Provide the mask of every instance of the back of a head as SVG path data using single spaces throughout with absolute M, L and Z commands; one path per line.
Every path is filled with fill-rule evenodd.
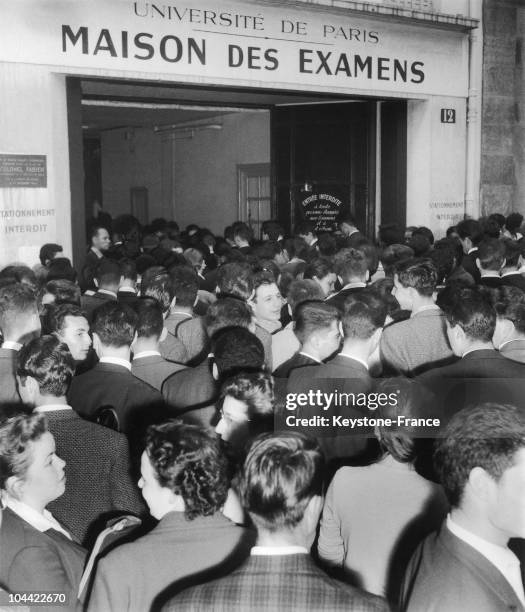
M 47 265 L 55 257 L 57 253 L 63 252 L 63 248 L 61 245 L 54 243 L 45 243 L 41 248 L 39 252 L 39 258 L 42 265 Z
M 351 248 L 343 248 L 334 257 L 334 267 L 336 272 L 343 280 L 346 283 L 353 279 L 363 279 L 366 277 L 368 270 L 368 264 L 367 259 L 361 251 Z
M 401 285 L 406 288 L 411 287 L 415 289 L 420 296 L 431 297 L 436 288 L 438 277 L 436 267 L 430 259 L 418 259 L 414 258 L 400 262 L 395 269 L 395 273 Z
M 272 532 L 282 532 L 294 529 L 301 521 L 311 499 L 323 493 L 324 458 L 317 441 L 301 434 L 292 432 L 283 432 L 278 434 L 265 434 L 256 439 L 251 446 L 245 461 L 242 473 L 240 490 L 243 506 L 250 516 L 257 528 Z
M 48 281 L 55 280 L 67 280 L 74 283 L 77 279 L 77 274 L 69 259 L 64 257 L 60 257 L 52 260 L 49 264 L 47 278 Z
M 34 291 L 26 285 L 21 283 L 14 283 L 0 288 L 0 325 L 4 338 L 10 338 L 10 336 L 30 324 L 32 320 L 38 318 L 38 314 L 36 298 Z
M 211 337 L 211 350 L 221 379 L 234 375 L 240 371 L 257 371 L 263 369 L 265 356 L 263 346 L 260 340 L 252 333 L 249 330 L 242 327 L 228 327 L 220 330 Z
M 414 252 L 415 257 L 424 257 L 428 255 L 431 251 L 431 244 L 427 236 L 422 234 L 418 234 L 414 233 L 408 241 L 408 245 Z
M 44 287 L 44 291 L 54 296 L 54 304 L 66 302 L 80 306 L 81 292 L 79 286 L 70 280 L 62 279 L 58 279 L 56 280 L 51 280 L 46 283 Z
M 253 287 L 253 283 L 252 278 L 253 274 L 250 265 L 246 263 L 231 262 L 225 264 L 219 268 L 217 278 L 217 284 L 220 295 L 231 296 L 237 297 L 244 300 L 248 300 L 252 293 Z
M 149 275 L 146 281 L 142 280 L 141 285 L 141 296 L 155 298 L 160 304 L 164 314 L 168 312 L 171 304 L 169 285 L 170 280 L 167 272 L 162 266 L 156 266 L 155 268 L 156 272 Z M 153 269 L 151 267 L 148 272 Z
M 18 355 L 17 372 L 22 386 L 24 387 L 27 377 L 33 378 L 38 384 L 41 394 L 56 397 L 62 397 L 66 395 L 75 370 L 75 362 L 67 346 L 54 335 L 45 335 L 31 341 L 22 348 Z
M 511 268 L 517 268 L 519 264 L 520 260 L 520 256 L 523 256 L 524 252 L 524 248 L 521 242 L 517 242 L 514 240 L 507 238 L 503 238 L 502 242 L 505 248 L 505 266 Z
M 221 389 L 221 397 L 229 396 L 246 404 L 248 420 L 251 422 L 264 421 L 269 421 L 269 425 L 273 426 L 274 405 L 273 382 L 272 378 L 269 374 L 261 372 L 241 372 L 226 380 Z
M 506 218 L 505 222 L 505 226 L 509 232 L 515 233 L 521 226 L 523 222 L 523 215 L 519 213 L 514 212 L 509 214 Z
M 494 309 L 487 296 L 478 290 L 465 288 L 460 288 L 456 290 L 451 289 L 452 295 L 444 303 L 440 303 L 440 306 L 444 312 L 447 320 L 451 327 L 459 325 L 468 339 L 483 342 L 490 342 L 494 332 L 496 319 L 496 315 Z
M 313 280 L 309 279 L 292 281 L 288 289 L 286 297 L 293 316 L 298 306 L 305 301 L 319 300 L 320 301 L 324 300 L 325 296 L 319 284 Z
M 25 285 L 35 291 L 38 287 L 38 283 L 35 272 L 27 266 L 22 264 L 14 264 L 4 267 L 0 272 L 0 280 L 5 279 L 9 279 Z
M 148 428 L 146 439 L 146 453 L 151 463 L 158 483 L 163 487 L 182 497 L 184 501 L 184 513 L 187 520 L 192 520 L 200 516 L 210 516 L 220 511 L 226 500 L 229 486 L 227 463 L 221 452 L 218 441 L 204 430 L 196 426 L 183 424 L 178 421 L 169 421 L 159 425 L 153 425 Z
M 419 226 L 413 231 L 412 236 L 421 235 L 421 236 L 425 236 L 428 240 L 428 241 L 431 246 L 433 245 L 435 240 L 433 232 L 428 227 L 424 226 Z
M 483 236 L 482 226 L 479 221 L 472 219 L 466 219 L 459 222 L 456 227 L 460 239 L 470 238 L 473 244 L 476 245 L 480 242 Z
M 384 246 L 388 246 L 398 244 L 403 244 L 404 240 L 404 230 L 396 224 L 386 224 L 379 227 L 379 240 Z
M 243 300 L 231 297 L 226 297 L 218 300 L 208 307 L 205 317 L 205 326 L 209 337 L 211 337 L 220 330 L 225 328 L 238 326 L 248 329 L 252 322 L 252 312 L 247 303 Z
M 69 316 L 72 317 L 81 317 L 86 318 L 86 313 L 76 304 L 65 302 L 58 304 L 56 303 L 49 306 L 46 315 L 46 330 L 50 333 L 56 333 L 60 335 L 63 331 L 67 324 L 66 318 Z
M 189 248 L 184 251 L 183 255 L 186 260 L 191 267 L 197 268 L 201 266 L 203 261 L 204 257 L 201 251 L 196 248 Z
M 192 308 L 196 300 L 199 286 L 197 274 L 194 270 L 186 266 L 174 266 L 169 271 L 169 280 L 168 287 L 171 299 L 176 298 L 176 305 L 187 308 Z
M 318 235 L 318 240 L 317 245 L 319 252 L 322 256 L 328 257 L 332 257 L 337 251 L 337 239 L 331 234 L 327 232 Z
M 392 276 L 396 265 L 403 261 L 414 257 L 414 251 L 409 246 L 398 243 L 386 247 L 381 253 L 380 257 L 384 270 L 386 276 Z
M 108 288 L 112 289 L 119 288 L 121 273 L 119 263 L 113 260 L 103 258 L 98 264 L 95 270 L 94 277 L 97 280 L 99 288 Z
M 494 297 L 494 307 L 498 318 L 506 319 L 512 322 L 516 331 L 525 337 L 525 293 L 517 287 L 511 286 L 502 286 L 498 288 L 497 293 Z
M 484 238 L 479 244 L 476 256 L 480 263 L 481 269 L 489 271 L 499 271 L 505 262 L 505 245 L 501 240 L 494 238 Z
M 312 279 L 315 277 L 320 280 L 327 276 L 330 273 L 334 272 L 333 261 L 328 257 L 320 256 L 310 261 L 307 265 L 304 272 L 303 279 Z
M 159 339 L 163 331 L 164 323 L 163 311 L 161 305 L 155 298 L 149 297 L 142 297 L 133 304 L 133 308 L 137 315 L 136 333 L 138 338 L 144 338 L 148 339 L 152 338 Z
M 434 458 L 435 468 L 450 504 L 454 508 L 461 506 L 466 486 L 471 470 L 478 467 L 486 471 L 492 478 L 499 480 L 505 470 L 513 465 L 516 453 L 525 448 L 525 411 L 521 408 L 505 404 L 486 403 L 471 407 L 465 408 L 454 415 L 436 443 Z
M 342 321 L 344 334 L 344 340 L 351 339 L 368 340 L 376 331 L 384 326 L 387 312 L 387 307 L 385 301 L 381 299 L 378 293 L 373 290 L 369 289 L 349 296 L 345 301 L 344 308 L 344 313 Z
M 119 261 L 121 276 L 126 279 L 133 281 L 137 281 L 137 269 L 136 262 L 129 258 L 125 258 Z
M 115 302 L 106 302 L 95 310 L 93 323 L 91 328 L 93 333 L 97 335 L 101 343 L 105 346 L 119 348 L 126 346 L 131 346 L 134 337 L 137 321 L 137 316 L 132 308 L 126 304 Z
M 310 234 L 315 234 L 315 224 L 310 221 L 302 221 L 296 225 L 294 233 L 297 236 L 304 236 Z
M 294 332 L 299 341 L 303 344 L 315 333 L 324 332 L 329 330 L 333 322 L 339 322 L 340 318 L 339 309 L 324 302 L 316 301 L 304 301 L 295 310 L 295 317 Z

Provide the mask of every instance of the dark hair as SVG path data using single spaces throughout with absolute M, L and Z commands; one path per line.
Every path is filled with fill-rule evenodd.
M 333 264 L 330 258 L 322 256 L 314 259 L 309 262 L 306 267 L 304 272 L 303 279 L 312 279 L 316 277 L 320 280 L 327 276 L 329 273 L 334 273 Z
M 138 338 L 154 338 L 158 340 L 162 333 L 164 325 L 164 320 L 162 307 L 158 301 L 152 297 L 142 297 L 134 302 L 133 307 L 137 315 L 136 333 Z
M 282 226 L 277 221 L 269 220 L 263 222 L 261 228 L 263 233 L 267 234 L 270 241 L 277 241 L 280 237 L 284 236 L 284 230 Z
M 177 305 L 188 308 L 192 308 L 196 299 L 199 287 L 197 273 L 189 267 L 185 266 L 174 266 L 169 271 L 169 277 L 168 288 L 171 300 L 175 297 Z
M 196 426 L 183 424 L 174 420 L 158 425 L 153 425 L 148 428 L 146 438 L 146 453 L 151 463 L 157 480 L 161 486 L 169 489 L 184 499 L 185 519 L 192 520 L 200 516 L 209 516 L 219 512 L 226 500 L 229 484 L 226 459 L 222 454 L 217 440 L 205 431 Z
M 244 241 L 250 242 L 252 239 L 252 233 L 249 227 L 243 222 L 235 222 L 233 225 L 233 238 L 239 238 Z
M 304 301 L 297 306 L 295 313 L 294 333 L 301 344 L 305 343 L 313 333 L 328 329 L 334 322 L 340 322 L 340 317 L 339 310 L 335 307 L 323 302 L 313 301 Z
M 141 296 L 155 298 L 160 304 L 164 314 L 169 311 L 171 303 L 170 292 L 168 288 L 169 280 L 169 276 L 165 269 L 160 266 L 156 266 L 155 268 L 151 268 L 147 271 L 156 270 L 156 273 L 151 273 L 145 281 L 143 280 L 141 284 Z
M 231 262 L 223 265 L 218 269 L 217 276 L 217 284 L 220 295 L 237 297 L 244 300 L 248 300 L 252 293 L 253 289 L 253 274 L 250 265 L 246 263 L 236 262 Z
M 57 280 L 67 280 L 73 283 L 77 280 L 77 274 L 69 259 L 64 257 L 54 259 L 49 263 L 47 276 L 46 277 L 48 281 Z
M 119 261 L 120 269 L 120 274 L 125 278 L 133 281 L 137 281 L 137 268 L 136 264 L 133 260 L 128 258 L 124 258 Z
M 317 245 L 319 252 L 322 256 L 330 257 L 334 255 L 337 251 L 337 239 L 331 234 L 326 232 L 318 234 L 318 238 Z
M 416 258 L 400 262 L 395 268 L 395 272 L 401 285 L 406 288 L 411 287 L 415 289 L 421 296 L 431 297 L 436 288 L 438 278 L 436 269 L 433 263 L 430 259 L 414 259 Z
M 273 384 L 272 377 L 268 374 L 260 372 L 242 372 L 226 380 L 221 389 L 221 398 L 224 399 L 227 395 L 246 404 L 247 410 L 247 416 L 250 421 L 263 417 L 267 418 L 272 416 L 272 424 L 273 422 L 274 405 Z
M 265 356 L 263 346 L 260 340 L 253 334 L 249 330 L 242 327 L 230 327 L 221 329 L 212 336 L 211 341 L 211 350 L 221 379 L 234 375 L 241 371 L 258 371 L 263 369 Z
M 382 244 L 386 246 L 396 245 L 400 245 L 404 243 L 404 230 L 396 224 L 386 224 L 379 227 L 379 239 Z
M 525 447 L 525 415 L 522 409 L 506 404 L 485 403 L 472 407 L 466 408 L 455 414 L 447 425 L 442 437 L 437 440 L 434 456 L 434 465 L 449 502 L 453 508 L 460 506 L 467 481 L 472 469 L 479 467 L 485 470 L 494 480 L 499 480 L 505 471 L 513 465 L 516 453 Z
M 96 333 L 103 345 L 119 348 L 125 346 L 131 346 L 133 340 L 137 322 L 137 316 L 134 311 L 129 305 L 117 302 L 108 301 L 97 308 L 94 312 L 94 317 L 92 325 L 92 332 Z
M 369 289 L 361 291 L 346 298 L 344 305 L 344 314 L 342 320 L 345 341 L 348 338 L 357 338 L 363 340 L 369 339 L 377 329 L 382 328 L 385 322 L 387 311 L 386 304 L 374 290 Z
M 99 287 L 111 285 L 112 286 L 119 285 L 120 281 L 121 273 L 119 264 L 115 261 L 106 258 L 102 258 L 95 268 L 94 278 L 98 281 Z
M 314 223 L 310 221 L 303 220 L 296 225 L 295 230 L 295 235 L 300 236 L 307 235 L 310 233 L 315 236 L 315 227 L 316 227 Z
M 55 304 L 66 302 L 80 306 L 81 289 L 75 283 L 69 280 L 61 279 L 47 281 L 44 287 L 44 292 L 52 294 L 55 298 Z
M 505 248 L 505 265 L 508 267 L 517 267 L 519 263 L 519 259 L 523 252 L 523 246 L 520 242 L 507 238 L 503 238 L 501 241 Z
M 501 231 L 501 227 L 498 222 L 493 215 L 488 216 L 490 217 L 483 219 L 479 219 L 482 224 L 483 232 L 486 238 L 492 238 L 496 239 L 500 237 Z
M 509 214 L 506 218 L 505 223 L 505 227 L 509 232 L 514 233 L 520 228 L 523 222 L 523 215 L 516 212 L 514 212 Z
M 21 283 L 36 291 L 38 287 L 38 284 L 35 272 L 32 269 L 25 265 L 19 264 L 15 264 L 4 267 L 0 272 L 0 280 L 8 279 L 12 282 L 16 282 Z
M 11 477 L 24 479 L 33 459 L 31 450 L 32 444 L 48 431 L 45 417 L 41 414 L 19 414 L 0 421 L 0 489 L 5 489 L 7 480 Z
M 459 325 L 469 339 L 485 342 L 490 342 L 494 332 L 496 319 L 496 315 L 487 295 L 476 289 L 461 288 L 457 289 L 452 288 L 450 299 L 439 304 L 443 311 L 449 324 L 453 327 Z
M 435 248 L 430 252 L 428 257 L 432 262 L 436 270 L 437 276 L 437 284 L 443 284 L 452 272 L 454 268 L 455 260 L 455 253 L 453 247 L 444 245 L 438 248 L 437 242 Z
M 503 242 L 495 238 L 485 238 L 478 244 L 478 250 L 476 254 L 477 259 L 479 259 L 480 265 L 483 270 L 499 271 L 504 263 L 505 261 L 505 246 Z
M 525 293 L 517 287 L 505 285 L 497 288 L 497 293 L 494 297 L 494 306 L 497 316 L 504 319 L 510 320 L 513 324 L 517 332 L 525 335 Z
M 338 223 L 341 224 L 345 223 L 349 225 L 355 226 L 356 221 L 355 217 L 352 213 L 348 212 L 347 212 L 340 214 L 338 218 Z
M 89 231 L 89 235 L 90 239 L 91 239 L 97 236 L 100 230 L 105 230 L 109 232 L 108 228 L 104 225 L 99 223 L 93 223 L 91 226 Z
M 477 246 L 483 237 L 482 227 L 479 221 L 472 219 L 466 219 L 459 222 L 456 227 L 458 235 L 463 241 L 466 237 L 470 238 L 473 244 Z
M 429 252 L 431 252 L 431 244 L 426 235 L 414 233 L 408 241 L 407 244 L 414 252 L 415 257 L 423 257 L 428 256 Z
M 409 246 L 399 243 L 388 246 L 381 252 L 380 257 L 383 267 L 386 276 L 393 276 L 396 266 L 403 261 L 414 257 L 414 251 Z
M 0 288 L 0 327 L 3 333 L 4 337 L 10 334 L 11 330 L 15 328 L 19 319 L 24 316 L 37 315 L 37 305 L 35 293 L 31 288 L 24 284 L 20 283 L 14 283 Z
M 309 246 L 303 238 L 299 237 L 295 237 L 286 239 L 285 239 L 284 243 L 284 247 L 286 250 L 290 259 L 296 257 L 305 261 L 308 257 L 309 251 Z
M 61 245 L 54 243 L 46 243 L 40 248 L 39 257 L 41 264 L 45 266 L 49 261 L 53 259 L 58 252 L 63 252 L 63 248 Z
M 42 394 L 57 397 L 65 396 L 69 388 L 75 369 L 75 362 L 66 344 L 62 342 L 54 335 L 45 335 L 31 341 L 19 350 L 17 365 L 17 373 L 23 385 L 25 385 L 25 379 L 29 376 L 36 380 Z
M 489 215 L 488 219 L 493 221 L 496 222 L 500 229 L 500 230 L 504 227 L 505 223 L 505 219 L 506 220 L 504 215 L 500 213 L 491 213 L 493 214 Z
M 292 281 L 288 289 L 287 296 L 287 301 L 294 317 L 294 315 L 297 308 L 302 302 L 315 300 L 324 301 L 325 296 L 320 286 L 316 281 L 309 279 L 305 279 L 303 280 L 296 280 Z
M 334 257 L 334 267 L 337 274 L 342 277 L 343 281 L 347 283 L 354 278 L 363 278 L 366 274 L 368 270 L 368 264 L 367 259 L 363 253 L 359 250 L 351 248 L 343 248 Z
M 371 277 L 377 270 L 379 262 L 379 255 L 377 247 L 365 238 L 363 238 L 356 246 L 355 248 L 363 253 L 367 261 L 367 267 Z
M 413 230 L 412 237 L 420 235 L 421 236 L 425 236 L 428 240 L 429 244 L 432 245 L 434 244 L 434 235 L 433 233 L 428 227 L 424 226 L 420 226 Z
M 208 336 L 210 337 L 221 329 L 237 326 L 245 328 L 249 327 L 252 321 L 252 312 L 247 303 L 240 299 L 229 297 L 224 297 L 209 305 L 205 317 L 205 325 Z
M 293 528 L 299 524 L 311 499 L 323 492 L 324 457 L 316 440 L 296 432 L 283 432 L 276 434 L 263 434 L 252 443 L 243 467 L 240 488 L 241 498 L 245 509 L 249 514 L 256 526 L 272 532 Z
M 253 300 L 256 300 L 257 296 L 257 289 L 262 286 L 265 285 L 277 284 L 276 279 L 273 273 L 265 270 L 257 272 L 253 275 Z
M 56 304 L 56 303 L 49 306 L 46 315 L 46 328 L 49 333 L 55 333 L 62 334 L 66 325 L 66 317 L 70 316 L 73 317 L 82 317 L 87 320 L 86 314 L 80 307 L 75 304 L 69 303 Z

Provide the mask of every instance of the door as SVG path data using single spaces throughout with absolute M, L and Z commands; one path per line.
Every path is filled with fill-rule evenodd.
M 243 164 L 238 166 L 239 204 L 239 219 L 247 223 L 252 230 L 253 236 L 259 240 L 261 237 L 261 226 L 263 221 L 272 219 L 271 193 L 270 184 L 270 164 Z

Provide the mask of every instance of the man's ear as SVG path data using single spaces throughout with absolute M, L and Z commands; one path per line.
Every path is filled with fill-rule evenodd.
M 159 338 L 159 342 L 163 342 L 167 337 L 168 331 L 166 327 L 164 325 L 163 328 Z
M 495 484 L 494 480 L 487 471 L 478 466 L 471 470 L 468 478 L 467 485 L 472 494 L 478 499 L 482 501 L 489 501 Z
M 214 360 L 212 364 L 212 376 L 214 380 L 218 381 L 219 379 L 219 373 L 217 365 Z
M 93 343 L 92 344 L 93 348 L 97 354 L 98 355 L 99 355 L 100 345 L 101 345 L 99 336 L 96 332 L 92 332 L 92 339 Z
M 95 278 L 94 277 L 93 282 L 96 288 L 97 287 L 98 289 L 99 285 L 98 280 Z
M 344 338 L 344 331 L 342 321 L 339 321 L 338 324 L 338 329 L 341 336 L 341 338 L 345 339 Z
M 17 500 L 21 500 L 23 496 L 24 487 L 25 481 L 19 477 L 15 476 L 11 476 L 6 479 L 5 485 L 5 491 L 12 497 Z

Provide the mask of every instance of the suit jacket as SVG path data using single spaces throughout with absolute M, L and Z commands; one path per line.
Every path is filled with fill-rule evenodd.
M 116 301 L 116 298 L 108 294 L 98 291 L 92 295 L 85 295 L 81 296 L 81 307 L 85 312 L 89 323 L 91 324 L 93 320 L 94 316 L 94 311 L 100 306 L 104 304 L 109 301 Z
M 212 377 L 210 359 L 205 359 L 202 363 L 193 368 L 187 368 L 181 371 L 176 372 L 165 380 L 162 386 L 162 394 L 171 411 L 181 413 L 186 411 L 190 407 L 197 408 L 209 405 L 217 399 L 219 390 L 217 381 Z
M 181 364 L 185 364 L 189 361 L 188 357 L 188 353 L 185 346 L 182 341 L 168 332 L 165 339 L 159 343 L 159 351 L 164 359 Z
M 137 293 L 129 291 L 123 291 L 119 290 L 117 293 L 117 299 L 120 303 L 124 303 L 132 305 L 140 299 Z
M 168 332 L 180 340 L 183 344 L 187 353 L 187 361 L 184 363 L 198 363 L 206 351 L 208 340 L 202 317 L 194 316 L 189 317 L 177 312 L 174 312 L 169 314 L 165 321 L 165 326 Z
M 137 450 L 135 446 L 139 441 L 144 433 L 148 424 L 159 421 L 166 416 L 165 409 L 161 394 L 155 389 L 146 383 L 132 375 L 128 369 L 119 365 L 99 362 L 92 370 L 73 378 L 68 394 L 68 401 L 81 416 L 89 420 L 95 420 L 99 409 L 104 407 L 112 408 L 115 412 L 119 421 L 119 430 L 129 436 L 132 453 Z
M 52 529 L 44 532 L 38 531 L 9 508 L 5 508 L 2 513 L 2 522 L 0 528 L 0 586 L 12 592 L 27 591 L 35 592 L 46 591 L 65 594 L 68 602 L 67 606 L 45 607 L 46 610 L 74 610 L 77 594 L 87 551 L 61 533 Z
M 507 358 L 520 363 L 525 363 L 525 338 L 521 338 L 512 341 L 504 345 L 500 350 L 500 354 Z
M 221 579 L 188 589 L 172 599 L 163 609 L 164 612 L 194 612 L 208 610 L 216 612 L 244 612 L 252 610 L 274 612 L 284 610 L 302 612 L 309 610 L 333 612 L 340 611 L 385 611 L 389 609 L 384 600 L 332 579 L 318 568 L 307 554 L 274 555 L 253 555 L 240 567 L 231 574 Z
M 346 298 L 357 293 L 361 292 L 366 287 L 353 287 L 349 288 L 343 288 L 337 293 L 331 296 L 325 300 L 326 303 L 336 307 L 343 313 L 344 309 L 344 305 Z
M 485 277 L 481 277 L 479 281 L 479 285 L 482 286 L 490 288 L 497 288 L 503 285 L 501 277 L 497 276 L 487 276 Z
M 244 529 L 232 523 L 221 514 L 187 520 L 182 512 L 170 512 L 163 517 L 155 528 L 148 534 L 134 542 L 119 546 L 99 562 L 88 610 L 92 612 L 127 611 L 143 612 L 151 609 L 158 610 L 163 602 L 183 588 L 224 574 L 238 566 L 246 557 L 254 537 Z
M 461 266 L 465 269 L 464 270 L 470 274 L 476 283 L 479 283 L 481 277 L 479 269 L 476 264 L 477 254 L 477 247 L 472 252 L 464 255 L 461 262 Z
M 515 273 L 503 275 L 501 278 L 501 284 L 504 285 L 514 286 L 519 288 L 523 291 L 525 291 L 525 278 L 520 272 L 516 271 Z
M 462 612 L 466 611 L 487 612 L 498 612 L 504 610 L 513 610 L 517 612 L 524 612 L 525 608 L 511 586 L 498 569 L 476 550 L 451 533 L 444 523 L 440 531 L 427 537 L 414 554 L 406 572 L 402 592 L 401 610 L 408 612 Z
M 319 362 L 304 354 L 298 351 L 289 359 L 280 365 L 273 373 L 274 378 L 288 378 L 293 370 L 303 367 L 319 365 Z
M 86 255 L 83 267 L 82 268 L 79 280 L 79 284 L 83 292 L 84 291 L 90 289 L 96 289 L 96 287 L 93 280 L 96 267 L 103 258 L 99 258 L 95 252 L 90 248 Z
M 16 365 L 18 353 L 16 350 L 4 348 L 0 348 L 0 404 L 5 403 L 18 403 L 21 401 L 18 393 L 15 376 L 16 370 Z
M 133 375 L 160 391 L 163 383 L 169 376 L 181 370 L 186 369 L 184 365 L 167 360 L 160 356 L 148 356 L 137 359 L 134 358 L 131 364 L 131 371 Z
M 57 455 L 66 461 L 67 488 L 64 494 L 49 504 L 48 508 L 59 521 L 64 524 L 77 540 L 89 548 L 98 534 L 105 526 L 106 520 L 115 513 L 144 513 L 145 509 L 138 488 L 130 476 L 130 460 L 128 442 L 125 436 L 107 428 L 84 420 L 72 409 L 52 410 L 45 412 L 49 428 L 55 439 Z
M 387 326 L 383 331 L 380 342 L 380 353 L 383 366 L 383 374 L 393 374 L 414 375 L 431 368 L 446 365 L 457 360 L 454 355 L 447 339 L 445 317 L 440 309 L 422 310 L 411 318 Z

